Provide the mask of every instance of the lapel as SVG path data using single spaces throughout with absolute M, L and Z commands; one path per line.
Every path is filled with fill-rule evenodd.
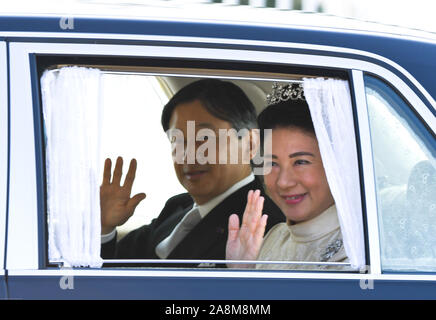
M 169 255 L 168 259 L 225 259 L 225 247 L 227 239 L 228 221 L 229 216 L 234 213 L 238 214 L 241 220 L 245 207 L 247 194 L 250 189 L 262 189 L 259 183 L 255 180 L 231 194 L 206 215 L 202 220 L 181 242 Z

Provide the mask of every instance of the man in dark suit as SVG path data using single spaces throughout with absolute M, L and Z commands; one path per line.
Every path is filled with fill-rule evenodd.
M 257 177 L 253 175 L 249 161 L 242 161 L 254 157 L 257 150 L 255 129 L 257 125 L 254 106 L 242 90 L 231 82 L 209 79 L 194 82 L 181 89 L 165 106 L 162 115 L 162 126 L 169 136 L 173 147 L 174 168 L 179 181 L 188 192 L 169 199 L 158 217 L 149 224 L 132 231 L 117 243 L 115 227 L 124 223 L 133 213 L 137 205 L 145 198 L 145 194 L 138 194 L 130 199 L 130 193 L 136 170 L 136 162 L 132 160 L 123 186 L 120 186 L 122 172 L 122 159 L 118 157 L 111 182 L 111 164 L 108 158 L 105 163 L 103 182 L 100 190 L 102 219 L 102 257 L 106 259 L 173 259 L 224 260 L 229 216 L 234 213 L 238 214 L 241 222 L 249 190 L 259 190 L 265 198 L 264 211 L 268 216 L 267 231 L 276 223 L 284 221 L 284 216 L 278 208 L 264 193 L 262 184 Z M 220 137 L 219 143 L 210 138 Z M 233 157 L 236 151 L 236 162 Z

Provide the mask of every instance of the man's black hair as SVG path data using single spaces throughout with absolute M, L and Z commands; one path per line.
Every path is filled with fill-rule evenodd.
M 202 79 L 189 84 L 177 92 L 164 107 L 162 112 L 161 123 L 164 131 L 168 131 L 170 119 L 174 110 L 178 105 L 199 100 L 208 112 L 219 119 L 229 122 L 237 131 L 244 128 L 249 129 L 257 128 L 256 112 L 252 103 L 241 88 L 231 82 L 214 79 Z

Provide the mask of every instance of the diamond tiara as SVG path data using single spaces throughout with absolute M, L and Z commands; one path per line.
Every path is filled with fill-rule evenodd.
M 273 105 L 278 103 L 282 101 L 286 101 L 290 99 L 295 100 L 301 99 L 300 100 L 306 101 L 302 84 L 298 83 L 293 83 L 281 85 L 275 82 L 272 87 L 272 93 L 266 96 L 267 106 Z

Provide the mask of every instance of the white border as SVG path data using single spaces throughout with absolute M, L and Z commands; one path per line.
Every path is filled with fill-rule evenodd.
M 378 75 L 389 82 L 401 92 L 428 123 L 430 128 L 436 128 L 436 121 L 433 115 L 415 93 L 398 76 L 378 65 L 364 61 L 354 59 L 311 55 L 241 50 L 198 48 L 100 44 L 40 43 L 19 42 L 10 44 L 11 73 L 11 119 L 12 123 L 11 137 L 12 141 L 11 156 L 11 183 L 10 208 L 11 216 L 9 220 L 8 256 L 7 265 L 11 275 L 21 269 L 27 274 L 40 274 L 38 267 L 37 247 L 36 186 L 33 128 L 33 117 L 29 62 L 29 53 L 110 55 L 119 56 L 136 56 L 209 59 L 274 63 L 282 63 L 296 65 L 330 67 L 368 71 Z M 287 47 L 298 48 L 307 48 L 331 51 L 333 48 L 329 47 L 295 44 L 286 44 Z M 169 271 L 158 274 L 178 275 L 199 276 L 196 272 L 183 272 Z M 321 273 L 309 273 L 306 277 L 315 278 L 322 278 L 326 276 Z M 369 219 L 368 226 L 372 230 L 378 230 L 374 219 Z M 256 273 L 256 277 L 271 277 L 271 273 Z M 349 52 L 349 49 L 335 48 L 333 52 Z M 362 146 L 363 153 L 368 155 L 369 146 Z M 156 276 L 158 271 L 139 271 Z M 296 273 L 284 273 L 284 277 L 295 277 Z M 379 269 L 374 268 L 372 276 L 380 275 Z M 364 169 L 366 175 L 371 173 L 371 167 Z M 375 245 L 372 239 L 370 245 L 371 253 Z M 217 276 L 216 272 L 211 272 L 209 276 Z M 397 275 L 398 279 L 403 279 L 403 275 Z M 126 275 L 133 275 L 130 269 Z M 276 47 L 278 43 L 268 43 Z M 259 45 L 265 42 L 254 42 Z M 230 276 L 227 271 L 224 276 Z M 75 273 L 83 270 L 74 270 Z M 201 42 L 200 38 L 195 41 Z M 360 75 L 353 73 L 356 77 Z M 253 273 L 249 272 L 251 278 Z M 417 82 L 413 77 L 412 81 Z

